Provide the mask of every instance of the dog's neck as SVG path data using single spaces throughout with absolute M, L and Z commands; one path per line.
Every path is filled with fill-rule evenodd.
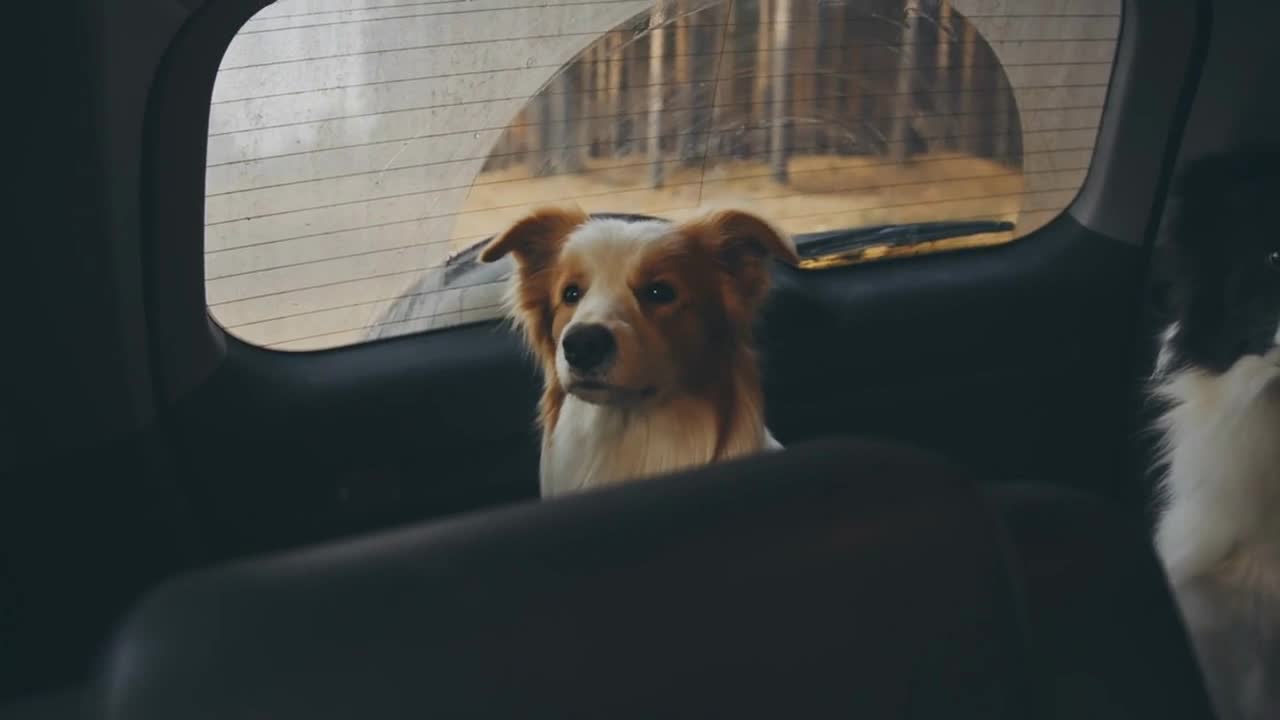
M 683 394 L 655 404 L 630 408 L 590 404 L 551 386 L 543 402 L 544 422 L 540 472 L 542 497 L 620 483 L 628 480 L 662 474 L 755 452 L 778 445 L 765 426 L 763 400 L 755 367 L 746 364 L 727 376 L 721 386 L 703 394 Z
M 1166 470 L 1162 485 L 1164 508 L 1157 531 L 1156 544 L 1174 582 L 1183 582 L 1208 573 L 1238 575 L 1234 568 L 1249 566 L 1251 575 L 1256 575 L 1255 560 L 1263 561 L 1275 578 L 1254 578 L 1250 584 L 1280 585 L 1280 565 L 1273 564 L 1280 556 L 1280 366 L 1277 354 L 1243 357 L 1224 373 L 1212 373 L 1195 367 L 1174 367 L 1166 347 L 1155 374 L 1155 396 L 1169 405 L 1158 425 L 1163 435 L 1162 460 Z

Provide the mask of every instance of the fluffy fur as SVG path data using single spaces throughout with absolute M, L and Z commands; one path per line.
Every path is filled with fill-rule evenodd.
M 763 219 L 742 211 L 722 211 L 685 223 L 612 218 L 594 219 L 577 210 L 547 208 L 522 219 L 483 250 L 481 260 L 489 263 L 511 253 L 518 263 L 511 294 L 512 316 L 541 366 L 545 380 L 538 421 L 543 435 L 540 475 L 543 497 L 622 482 L 778 447 L 765 422 L 758 366 L 752 347 L 752 329 L 757 311 L 769 287 L 769 259 L 797 260 L 792 242 Z M 583 332 L 603 333 L 610 350 L 584 361 Z
M 1271 220 L 1272 204 L 1280 195 L 1280 152 L 1275 148 L 1248 148 L 1207 158 L 1186 169 L 1176 190 L 1177 209 L 1168 246 L 1172 263 L 1177 319 L 1165 330 L 1154 376 L 1154 394 L 1167 407 L 1157 426 L 1162 434 L 1162 506 L 1155 540 L 1183 612 L 1221 720 L 1280 718 L 1280 237 Z

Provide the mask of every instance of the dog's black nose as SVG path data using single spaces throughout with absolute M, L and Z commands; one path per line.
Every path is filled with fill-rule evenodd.
M 614 337 L 608 329 L 602 325 L 592 324 L 590 325 L 579 325 L 569 330 L 563 338 L 562 343 L 566 360 L 573 369 L 580 371 L 589 371 L 599 367 L 612 357 L 616 348 Z

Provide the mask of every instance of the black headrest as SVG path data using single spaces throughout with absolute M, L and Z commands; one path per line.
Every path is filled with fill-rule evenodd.
M 942 461 L 888 445 L 829 440 L 673 477 L 511 508 L 204 572 L 171 583 L 149 596 L 123 626 L 108 654 L 100 688 L 102 717 L 114 720 L 237 719 L 309 720 L 450 717 L 681 717 L 1034 718 L 1034 655 L 1006 544 L 981 494 Z

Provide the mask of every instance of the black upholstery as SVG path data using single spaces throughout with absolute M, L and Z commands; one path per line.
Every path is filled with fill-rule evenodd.
M 983 494 L 939 459 L 876 443 L 832 440 L 661 480 L 488 513 L 196 574 L 170 584 L 147 598 L 120 631 L 105 660 L 98 701 L 103 719 L 138 720 L 490 717 L 701 717 L 1022 718 L 1038 717 L 1209 718 L 1189 652 L 1145 543 L 1122 535 L 1097 506 L 1050 497 L 1001 494 L 995 506 L 1020 517 L 1003 529 Z
M 1021 608 L 1029 628 L 1037 694 L 1049 718 L 1103 720 L 1158 718 L 1212 718 L 1210 706 L 1190 644 L 1149 541 L 1143 518 L 1122 516 L 1094 498 L 1074 491 L 1046 487 L 992 486 L 986 492 L 1002 523 L 1013 551 L 1011 568 L 1021 587 Z

